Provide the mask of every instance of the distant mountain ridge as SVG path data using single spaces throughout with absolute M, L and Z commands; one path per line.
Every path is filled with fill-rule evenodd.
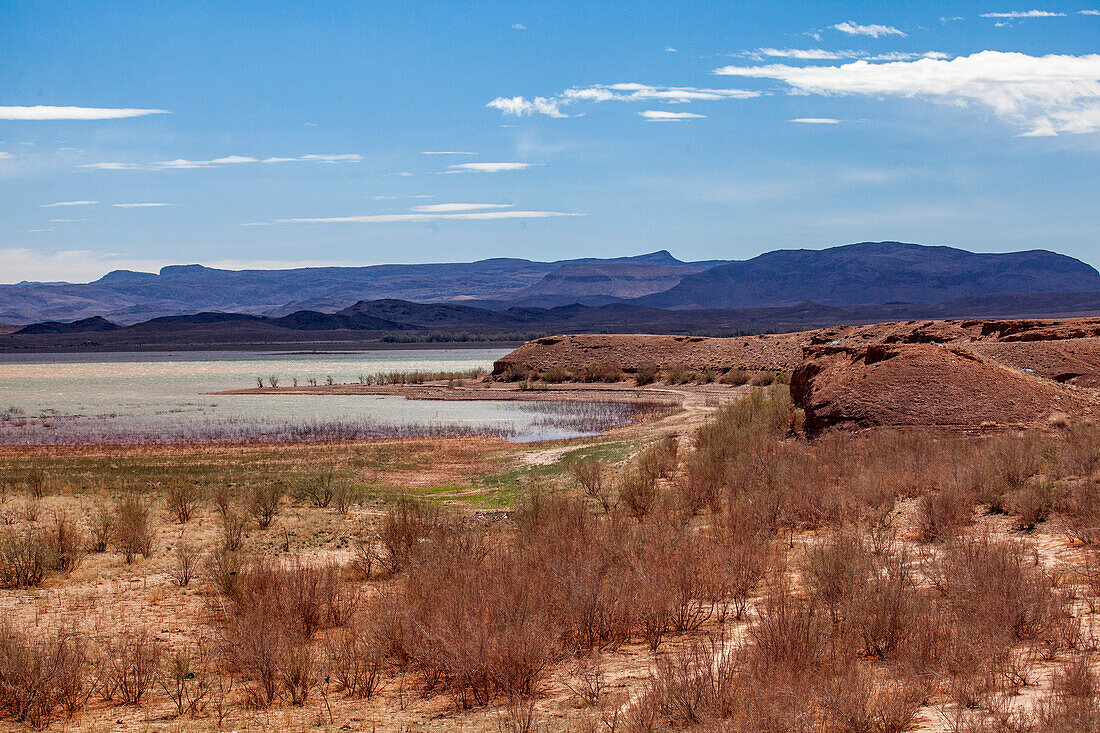
M 448 263 L 230 271 L 195 265 L 175 265 L 162 268 L 159 274 L 116 270 L 88 284 L 38 284 L 0 285 L 0 322 L 24 324 L 49 320 L 65 321 L 100 316 L 119 322 L 132 323 L 160 316 L 209 311 L 283 315 L 294 310 L 286 305 L 304 301 L 310 309 L 333 310 L 361 300 L 396 298 L 420 302 L 461 301 L 498 302 L 502 308 L 523 297 L 529 287 L 543 306 L 571 304 L 593 289 L 583 283 L 585 271 L 599 272 L 608 279 L 598 285 L 616 297 L 634 297 L 667 289 L 686 276 L 717 263 L 683 263 L 664 251 L 633 257 L 536 262 L 524 259 L 500 258 L 467 263 Z M 553 275 L 564 267 L 566 275 Z M 550 275 L 550 285 L 541 284 Z
M 18 324 L 39 323 L 44 331 L 58 333 L 62 323 L 99 317 L 120 325 L 203 312 L 234 313 L 281 318 L 293 316 L 301 326 L 319 330 L 399 330 L 410 302 L 441 306 L 432 317 L 458 323 L 471 318 L 462 306 L 513 314 L 503 320 L 515 319 L 519 308 L 551 310 L 574 305 L 598 307 L 616 303 L 649 309 L 694 310 L 780 308 L 807 302 L 830 307 L 944 304 L 966 298 L 1020 294 L 1100 292 L 1100 272 L 1075 258 L 1044 250 L 998 254 L 974 253 L 955 248 L 891 242 L 866 242 L 817 250 L 777 250 L 743 261 L 683 262 L 664 250 L 639 256 L 607 259 L 590 258 L 547 262 L 502 258 L 463 263 L 229 271 L 188 264 L 163 267 L 159 274 L 115 271 L 92 283 L 0 285 L 0 322 Z
M 665 291 L 633 299 L 636 304 L 661 308 L 738 308 L 788 306 L 805 300 L 827 305 L 850 306 L 939 303 L 970 296 L 1004 293 L 1028 293 L 1100 291 L 1100 272 L 1075 258 L 1044 250 L 996 254 L 974 253 L 959 249 L 892 242 L 868 242 L 816 250 L 778 250 L 748 260 L 726 263 L 683 277 L 678 284 Z

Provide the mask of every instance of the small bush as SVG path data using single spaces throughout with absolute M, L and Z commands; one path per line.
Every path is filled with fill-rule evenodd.
M 244 534 L 246 523 L 246 519 L 233 511 L 222 516 L 222 540 L 221 545 L 224 550 L 230 552 L 234 552 L 239 550 L 243 547 Z
M 64 514 L 59 514 L 55 519 L 50 535 L 51 547 L 56 569 L 62 572 L 71 572 L 79 566 L 87 551 L 87 538 L 79 526 Z
M 278 516 L 279 506 L 284 494 L 283 486 L 270 482 L 262 485 L 254 486 L 248 495 L 247 509 L 249 513 L 261 529 L 268 529 Z
M 332 501 L 338 489 L 338 484 L 335 472 L 331 469 L 327 469 L 306 478 L 297 484 L 294 491 L 294 495 L 298 500 L 306 502 L 320 508 L 328 507 Z
M 574 479 L 588 497 L 594 499 L 599 502 L 605 512 L 609 512 L 612 507 L 612 499 L 604 478 L 604 471 L 602 463 L 598 459 L 586 458 L 573 464 L 571 472 Z
M 0 534 L 0 586 L 11 588 L 40 586 L 49 570 L 57 566 L 57 557 L 53 550 L 50 538 L 42 531 L 27 528 L 22 531 L 8 530 Z
M 101 683 L 100 694 L 107 700 L 117 700 L 124 704 L 137 705 L 157 680 L 160 662 L 161 651 L 153 634 L 147 629 L 127 630 L 100 638 L 98 646 L 98 662 Z
M 116 538 L 128 564 L 139 554 L 144 558 L 151 557 L 155 544 L 155 531 L 152 524 L 148 506 L 141 500 L 135 497 L 128 497 L 119 504 L 117 511 Z
M 739 386 L 748 384 L 752 377 L 748 371 L 742 367 L 736 367 L 728 371 L 719 378 L 720 383 L 733 386 Z
M 418 552 L 422 541 L 427 538 L 438 522 L 438 515 L 434 508 L 424 503 L 405 497 L 400 497 L 391 504 L 379 530 L 379 537 L 383 550 L 380 559 L 382 565 L 389 573 L 397 573 L 406 568 Z
M 334 635 L 329 636 L 325 643 L 325 655 L 327 668 L 330 672 L 338 690 L 352 697 L 369 699 L 375 694 L 381 683 L 386 661 L 385 651 L 360 625 L 350 625 Z
M 916 531 L 918 539 L 924 542 L 929 542 L 950 537 L 970 521 L 973 513 L 973 498 L 967 491 L 953 487 L 948 487 L 923 494 L 918 501 L 916 520 Z
M 178 481 L 169 485 L 165 492 L 166 501 L 169 512 L 174 515 L 180 524 L 184 524 L 191 520 L 203 497 L 203 487 L 192 482 Z
M 99 553 L 106 552 L 112 539 L 115 535 L 116 521 L 114 514 L 108 506 L 101 506 L 88 514 L 86 520 L 89 530 L 89 547 L 91 551 Z
M 751 377 L 749 381 L 750 384 L 755 387 L 767 387 L 772 385 L 776 380 L 776 372 L 768 371 L 761 371 Z
M 560 366 L 555 365 L 539 373 L 539 378 L 543 381 L 552 384 L 556 384 L 568 381 L 572 376 L 567 370 Z
M 650 514 L 656 503 L 658 492 L 656 481 L 656 477 L 645 472 L 635 465 L 625 469 L 618 477 L 618 499 L 623 508 L 633 517 L 640 521 Z
M 659 368 L 655 362 L 649 361 L 643 361 L 637 367 L 635 374 L 636 386 L 644 386 L 655 382 L 658 376 Z
M 199 554 L 197 548 L 193 545 L 182 540 L 177 547 L 173 563 L 168 572 L 170 578 L 180 587 L 186 587 L 196 575 L 199 567 Z
M 0 708 L 16 721 L 37 729 L 44 729 L 56 718 L 63 714 L 71 717 L 83 708 L 91 692 L 86 650 L 80 637 L 65 630 L 49 631 L 36 630 L 34 634 L 26 634 L 6 626 L 0 627 Z
M 620 367 L 616 365 L 607 363 L 588 363 L 582 368 L 581 377 L 582 381 L 587 382 L 595 382 L 614 383 L 622 380 L 622 371 Z

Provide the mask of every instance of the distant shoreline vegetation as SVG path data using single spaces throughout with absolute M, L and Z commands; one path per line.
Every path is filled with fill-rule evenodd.
M 111 416 L 112 420 L 102 420 L 102 416 L 44 414 L 30 417 L 16 407 L 0 412 L 0 445 L 17 446 L 242 444 L 440 437 L 496 437 L 522 441 L 587 437 L 642 419 L 663 416 L 675 407 L 654 401 L 620 402 L 568 402 L 514 402 L 519 411 L 532 413 L 532 418 L 522 425 L 512 422 L 411 421 L 403 423 L 390 423 L 368 419 L 334 421 L 242 418 L 226 418 L 196 421 L 183 419 L 150 424 L 138 419 L 128 420 L 126 416 Z

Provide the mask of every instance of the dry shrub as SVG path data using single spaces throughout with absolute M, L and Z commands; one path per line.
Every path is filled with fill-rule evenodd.
M 352 623 L 325 639 L 325 656 L 326 668 L 331 675 L 337 690 L 355 698 L 371 698 L 380 687 L 386 666 L 385 647 L 363 623 Z
M 756 675 L 776 677 L 800 677 L 809 669 L 821 663 L 827 653 L 828 633 L 815 601 L 800 597 L 792 592 L 789 579 L 783 574 L 769 580 L 764 599 L 750 625 L 747 632 L 752 644 L 750 660 L 751 670 Z
M 1056 505 L 1056 491 L 1053 484 L 1046 482 L 1030 482 L 1024 487 L 1009 495 L 1006 502 L 1008 511 L 1016 516 L 1016 525 L 1017 529 L 1030 532 L 1047 519 Z
M 776 380 L 776 372 L 768 371 L 761 371 L 751 377 L 749 383 L 755 387 L 767 387 L 772 385 Z
M 1016 641 L 1039 639 L 1049 633 L 1061 633 L 1069 614 L 1066 606 L 1067 600 L 1057 589 L 1051 576 L 1043 571 L 1034 556 L 1029 556 L 1019 544 L 979 535 L 960 538 L 946 545 L 931 569 L 931 578 L 943 593 L 957 622 L 988 634 Z
M 581 488 L 587 496 L 599 502 L 605 513 L 610 511 L 613 505 L 613 500 L 605 481 L 603 464 L 597 459 L 587 458 L 576 462 L 572 465 L 571 472 L 573 479 Z
M 1100 545 L 1100 484 L 1093 481 L 1077 481 L 1070 487 L 1060 503 L 1059 509 L 1066 529 L 1070 536 L 1086 545 Z
M 246 520 L 243 516 L 231 511 L 221 515 L 222 537 L 221 545 L 223 549 L 230 552 L 234 552 L 240 550 L 243 545 Z
M 421 544 L 430 536 L 440 523 L 438 512 L 436 508 L 425 503 L 406 497 L 400 497 L 391 503 L 379 530 L 379 539 L 383 550 L 379 559 L 381 565 L 391 574 L 401 572 L 413 561 L 419 551 Z
M 217 484 L 209 490 L 209 497 L 216 510 L 223 518 L 229 514 L 234 501 L 236 492 L 232 486 L 228 484 Z
M 219 597 L 226 598 L 231 598 L 235 596 L 237 587 L 247 563 L 247 559 L 242 552 L 229 550 L 220 546 L 208 554 L 203 562 L 204 577 Z
M 340 567 L 333 563 L 308 564 L 296 558 L 288 562 L 279 563 L 262 559 L 240 565 L 235 571 L 236 579 L 227 598 L 230 604 L 229 613 L 236 617 L 259 615 L 307 639 L 311 638 L 318 630 L 343 625 L 354 612 L 358 602 L 356 590 L 344 581 Z
M 51 539 L 45 532 L 28 527 L 22 530 L 6 529 L 0 533 L 0 586 L 10 588 L 31 587 L 40 585 L 49 571 L 57 566 L 57 557 L 53 550 Z
M 248 495 L 246 509 L 261 529 L 268 529 L 278 516 L 279 506 L 284 494 L 284 487 L 275 483 L 267 483 L 252 487 Z
M 504 695 L 510 699 L 531 697 L 540 690 L 548 665 L 561 657 L 560 630 L 554 620 L 552 588 L 532 577 L 526 566 L 505 550 L 480 555 L 455 546 L 456 539 L 439 539 L 422 557 L 402 590 L 375 608 L 376 619 L 394 658 L 420 672 L 428 690 L 441 685 L 461 708 L 488 704 L 495 696 Z
M 739 366 L 725 372 L 719 379 L 719 383 L 734 386 L 739 386 L 748 384 L 752 376 L 744 367 Z
M 76 569 L 82 561 L 87 551 L 88 540 L 81 528 L 64 513 L 60 513 L 56 517 L 50 534 L 51 548 L 55 563 L 55 568 L 62 572 L 70 572 Z
M 127 563 L 131 563 L 139 553 L 144 558 L 151 557 L 155 544 L 155 529 L 152 524 L 148 505 L 136 497 L 127 497 L 117 506 L 116 538 L 120 549 L 123 553 Z
M 654 508 L 658 495 L 658 490 L 655 476 L 643 470 L 640 466 L 632 465 L 623 470 L 619 475 L 617 481 L 617 490 L 618 502 L 631 516 L 640 521 L 644 519 Z
M 554 365 L 549 368 L 539 373 L 538 378 L 545 382 L 552 384 L 558 384 L 569 380 L 573 376 L 565 369 L 558 365 Z
M 183 481 L 177 481 L 170 484 L 165 491 L 165 496 L 168 509 L 180 524 L 185 524 L 192 518 L 203 498 L 204 490 L 200 484 Z
M 738 523 L 731 525 L 720 525 L 714 528 L 710 537 L 706 567 L 701 571 L 707 583 L 709 596 L 716 607 L 719 621 L 724 622 L 732 609 L 734 619 L 741 620 L 745 613 L 750 597 L 764 578 L 772 560 L 772 551 L 764 535 L 748 523 Z
M 299 500 L 320 508 L 328 507 L 332 502 L 338 490 L 338 484 L 336 474 L 333 469 L 325 469 L 298 482 L 293 491 L 294 496 Z
M 200 560 L 198 548 L 191 543 L 181 540 L 177 547 L 172 566 L 168 570 L 169 576 L 178 587 L 186 587 L 197 574 Z
M 827 681 L 823 693 L 823 712 L 827 730 L 846 731 L 853 733 L 900 733 L 911 730 L 924 697 L 918 688 L 905 679 L 877 680 L 874 675 L 862 666 L 852 665 Z
M 81 637 L 65 630 L 47 631 L 36 629 L 33 634 L 23 633 L 5 625 L 0 627 L 0 709 L 14 720 L 36 729 L 46 728 L 52 720 L 63 714 L 70 717 L 82 709 L 91 693 L 88 658 Z
M 1038 729 L 1047 733 L 1066 733 L 1089 732 L 1100 730 L 1100 688 L 1090 655 L 1076 655 L 1063 664 L 1054 675 L 1051 692 L 1038 704 L 1035 716 Z
M 607 363 L 589 363 L 582 367 L 580 378 L 585 382 L 597 382 L 612 383 L 621 381 L 623 377 L 622 370 L 618 365 Z
M 87 514 L 86 521 L 89 531 L 89 549 L 93 552 L 99 553 L 106 552 L 115 534 L 116 521 L 114 513 L 106 506 L 101 506 Z
M 105 700 L 117 700 L 123 704 L 137 705 L 157 680 L 161 655 L 161 650 L 152 632 L 147 629 L 127 629 L 99 638 L 97 646 L 97 664 L 99 672 L 99 692 Z
M 924 542 L 947 539 L 953 536 L 964 526 L 970 522 L 973 514 L 973 497 L 963 489 L 952 486 L 928 492 L 919 497 L 915 519 L 915 527 L 917 538 Z
M 687 727 L 698 723 L 708 716 L 721 711 L 737 682 L 736 657 L 730 650 L 726 639 L 720 636 L 695 639 L 689 644 L 657 659 L 655 670 L 647 684 L 647 702 L 676 728 Z
M 209 700 L 217 685 L 211 678 L 211 673 L 206 667 L 202 653 L 195 654 L 185 649 L 176 649 L 164 656 L 162 664 L 157 676 L 158 685 L 173 704 L 177 716 L 189 715 L 198 716 L 205 712 Z
M 39 500 L 45 497 L 49 489 L 49 480 L 46 474 L 40 469 L 32 469 L 27 473 L 26 480 L 27 494 L 33 498 Z
M 642 386 L 654 383 L 657 379 L 659 371 L 659 367 L 655 362 L 649 361 L 644 361 L 639 363 L 634 373 L 636 386 Z

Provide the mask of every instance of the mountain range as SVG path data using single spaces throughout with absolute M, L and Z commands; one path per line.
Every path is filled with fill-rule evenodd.
M 28 283 L 0 286 L 0 321 L 15 325 L 0 347 L 77 344 L 110 346 L 200 343 L 279 343 L 360 341 L 385 336 L 398 340 L 425 339 L 425 332 L 510 335 L 514 337 L 556 331 L 749 332 L 903 318 L 1081 315 L 1100 312 L 1100 272 L 1077 259 L 1046 250 L 993 254 L 893 242 L 851 244 L 819 250 L 779 250 L 744 261 L 681 262 L 665 251 L 635 257 L 537 262 L 520 259 L 496 259 L 467 263 L 234 271 L 192 265 L 164 267 L 159 274 L 117 271 L 88 284 Z

